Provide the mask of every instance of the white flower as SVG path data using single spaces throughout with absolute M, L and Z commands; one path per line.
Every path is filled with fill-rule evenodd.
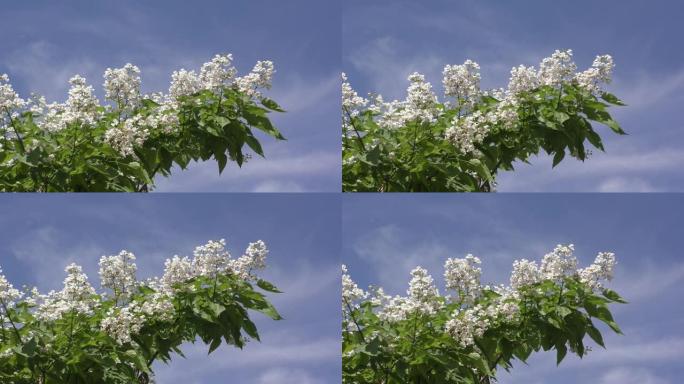
M 481 269 L 479 266 L 481 263 L 480 259 L 470 254 L 468 254 L 465 258 L 461 259 L 450 258 L 446 260 L 444 267 L 444 276 L 446 283 L 446 288 L 457 291 L 460 299 L 463 303 L 472 304 L 479 296 L 482 288 L 480 283 Z
M 18 96 L 9 82 L 9 78 L 7 74 L 2 74 L 0 77 L 0 109 L 3 113 L 3 119 L 7 111 L 11 111 L 22 108 L 26 105 L 26 102 Z
M 465 106 L 472 107 L 477 100 L 480 94 L 480 83 L 481 77 L 480 72 L 480 67 L 475 61 L 467 60 L 461 65 L 446 65 L 443 70 L 443 84 L 446 96 L 454 97 L 458 100 L 460 105 L 463 101 Z
M 172 320 L 175 313 L 175 309 L 171 297 L 164 294 L 155 293 L 147 300 L 143 302 L 135 301 L 122 308 L 111 308 L 108 312 L 106 317 L 100 322 L 100 328 L 112 337 L 120 344 L 130 343 L 134 335 L 138 334 L 145 324 L 151 321 L 168 321 Z
M 103 76 L 105 81 L 103 85 L 105 92 L 105 98 L 112 101 L 116 102 L 121 109 L 132 109 L 137 107 L 141 97 L 140 86 L 141 88 L 140 70 L 137 66 L 127 63 L 124 67 L 115 69 L 107 68 Z
M 561 51 L 557 50 L 551 56 L 542 60 L 538 74 L 539 80 L 542 85 L 558 86 L 563 82 L 571 80 L 577 68 L 573 60 L 573 55 L 572 50 Z
M 574 244 L 564 245 L 559 244 L 552 252 L 545 255 L 542 260 L 540 271 L 543 279 L 554 280 L 558 280 L 566 276 L 572 275 L 576 272 L 577 264 L 577 260 L 573 254 L 574 252 Z
M 451 126 L 445 131 L 445 137 L 464 154 L 477 154 L 478 152 L 476 145 L 482 142 L 494 125 L 492 121 L 493 114 L 483 114 L 480 110 L 461 118 L 457 116 L 452 119 Z
M 115 297 L 125 300 L 129 298 L 134 292 L 138 284 L 136 277 L 137 265 L 133 262 L 137 259 L 134 254 L 123 249 L 118 255 L 110 256 L 102 256 L 99 263 L 100 268 L 99 273 L 102 287 L 110 289 L 114 292 Z
M 21 292 L 13 287 L 13 286 L 6 278 L 2 273 L 2 269 L 0 267 L 0 303 L 1 303 L 9 308 L 13 307 L 15 301 L 19 299 L 23 296 Z M 0 315 L 2 312 L 3 308 L 0 307 Z
M 119 152 L 122 156 L 129 156 L 134 155 L 134 149 L 143 145 L 151 132 L 147 125 L 148 121 L 143 116 L 139 114 L 126 119 L 122 123 L 120 122 L 111 127 L 105 132 L 104 137 L 105 141 L 113 148 Z
M 346 74 L 344 72 L 341 74 L 342 84 L 341 88 L 342 90 L 342 108 L 346 111 L 352 116 L 358 115 L 360 109 L 364 107 L 368 104 L 368 100 L 365 99 L 357 94 L 357 93 L 351 86 L 348 81 Z
M 511 74 L 508 86 L 508 91 L 513 95 L 523 92 L 531 91 L 539 86 L 539 80 L 537 76 L 537 72 L 534 67 L 525 67 L 524 64 L 511 69 Z
M 602 56 L 597 56 L 592 65 L 592 67 L 583 72 L 576 74 L 575 78 L 579 86 L 594 94 L 598 94 L 602 92 L 602 84 L 607 84 L 611 82 L 612 74 L 614 67 L 614 61 L 610 55 L 600 55 Z
M 616 264 L 615 254 L 608 252 L 600 252 L 597 256 L 593 264 L 586 268 L 578 271 L 578 273 L 581 282 L 588 285 L 592 290 L 597 290 L 603 288 L 601 280 L 612 280 L 613 276 L 613 271 Z
M 64 281 L 64 286 L 62 290 L 58 292 L 52 291 L 47 295 L 41 298 L 43 302 L 39 306 L 36 311 L 37 318 L 46 321 L 53 321 L 58 319 L 67 313 L 76 313 L 89 315 L 98 302 L 94 297 L 95 291 L 88 281 L 87 277 L 82 271 L 82 267 L 73 263 L 64 268 L 68 275 Z
M 485 310 L 480 304 L 475 307 L 467 309 L 464 311 L 455 311 L 452 315 L 451 319 L 446 323 L 446 331 L 464 348 L 475 345 L 475 338 L 481 337 L 491 324 L 491 320 L 489 319 Z
M 351 278 L 348 274 L 346 265 L 342 265 L 342 288 L 343 308 L 347 303 L 349 304 L 353 303 L 358 300 L 365 298 L 367 296 L 365 292 L 357 286 L 357 285 Z
M 224 55 L 217 55 L 210 61 L 203 64 L 201 68 L 199 78 L 204 89 L 208 89 L 215 90 L 232 83 L 237 71 L 232 65 L 233 58 L 231 53 Z
M 409 289 L 407 290 L 408 298 L 406 302 L 406 312 L 410 313 L 417 312 L 424 314 L 434 314 L 443 304 L 438 300 L 439 296 L 439 292 L 434 283 L 433 279 L 426 270 L 420 267 L 416 267 L 411 272 L 412 279 L 409 284 Z
M 237 78 L 235 82 L 238 90 L 251 97 L 261 98 L 261 94 L 258 90 L 259 88 L 270 89 L 271 87 L 271 82 L 274 72 L 275 72 L 273 63 L 270 61 L 258 61 L 255 65 L 251 72 L 243 77 Z
M 88 125 L 92 125 L 96 123 L 97 119 L 101 114 L 98 112 L 99 102 L 95 96 L 93 87 L 87 84 L 85 78 L 79 75 L 75 75 L 68 81 L 71 85 L 68 94 L 69 95 L 65 105 L 64 111 L 61 115 L 65 125 L 77 122 Z
M 183 283 L 191 279 L 195 276 L 194 269 L 191 260 L 187 257 L 180 257 L 176 255 L 171 259 L 167 259 L 165 262 L 165 270 L 161 280 L 161 282 L 165 289 L 172 290 L 175 285 Z
M 537 283 L 541 280 L 541 273 L 537 265 L 536 261 L 530 261 L 526 259 L 515 260 L 513 264 L 513 271 L 510 278 L 510 284 L 512 288 L 516 289 Z
M 225 250 L 226 240 L 221 238 L 219 241 L 210 241 L 206 244 L 195 248 L 194 253 L 194 258 L 192 262 L 194 270 L 197 275 L 214 278 L 218 275 L 224 274 L 230 270 L 230 256 L 229 252 Z
M 250 243 L 244 254 L 236 260 L 231 260 L 231 268 L 234 273 L 244 280 L 249 280 L 254 278 L 251 272 L 254 270 L 262 269 L 266 266 L 265 261 L 269 251 L 263 241 L 259 240 L 256 242 Z
M 189 96 L 201 90 L 203 85 L 201 81 L 195 72 L 196 71 L 188 71 L 184 69 L 172 72 L 172 79 L 169 91 L 170 97 L 175 100 L 183 96 Z

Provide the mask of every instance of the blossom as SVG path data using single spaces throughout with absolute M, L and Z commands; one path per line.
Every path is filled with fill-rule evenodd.
M 613 58 L 609 55 L 601 55 L 596 57 L 591 67 L 583 72 L 576 74 L 575 79 L 579 86 L 594 94 L 598 94 L 602 92 L 602 84 L 606 84 L 611 82 L 612 74 L 614 67 L 614 63 Z
M 511 74 L 508 86 L 508 91 L 514 95 L 523 92 L 528 92 L 538 87 L 540 82 L 536 71 L 534 67 L 527 67 L 523 65 L 511 69 Z
M 194 258 L 192 262 L 196 275 L 214 278 L 219 275 L 227 273 L 231 269 L 230 260 L 230 254 L 225 248 L 226 242 L 224 238 L 217 241 L 210 240 L 204 245 L 196 247 L 194 251 Z
M 0 110 L 2 110 L 4 116 L 7 111 L 12 111 L 24 107 L 26 103 L 26 101 L 20 98 L 14 90 L 12 86 L 9 82 L 9 76 L 6 74 L 2 74 L 0 77 Z
M 475 112 L 462 118 L 454 117 L 451 122 L 451 126 L 445 131 L 445 137 L 464 154 L 477 154 L 477 149 L 476 145 L 482 142 L 492 128 L 492 115 L 483 113 L 480 110 Z
M 115 69 L 107 68 L 103 76 L 104 80 L 103 87 L 105 91 L 105 98 L 112 101 L 116 102 L 121 109 L 132 109 L 137 106 L 141 98 L 141 93 L 140 89 L 141 85 L 140 72 L 140 68 L 128 62 L 124 67 Z
M 232 271 L 242 279 L 248 280 L 253 278 L 252 271 L 255 270 L 262 269 L 266 266 L 265 261 L 269 251 L 263 241 L 259 240 L 256 242 L 250 243 L 247 248 L 244 255 L 236 260 L 231 260 L 230 267 Z
M 428 274 L 427 270 L 420 267 L 416 267 L 411 272 L 412 277 L 409 283 L 409 288 L 407 291 L 408 296 L 407 307 L 407 312 L 417 312 L 427 314 L 434 314 L 443 304 L 438 300 L 439 292 L 435 285 L 432 276 Z
M 513 264 L 513 271 L 510 278 L 510 286 L 516 289 L 537 283 L 541 280 L 541 273 L 537 265 L 536 261 L 530 261 L 526 259 L 515 260 Z
M 2 269 L 0 267 L 0 303 L 5 306 L 9 307 L 13 306 L 14 302 L 22 297 L 22 293 L 18 290 L 13 287 L 13 286 L 6 278 L 2 273 Z M 3 308 L 0 308 L 1 312 Z
M 123 156 L 127 156 L 134 155 L 135 148 L 143 145 L 150 133 L 145 117 L 141 115 L 136 115 L 122 121 L 117 122 L 106 131 L 103 139 Z
M 99 102 L 94 94 L 93 86 L 87 85 L 85 78 L 79 75 L 75 75 L 68 81 L 71 85 L 62 118 L 65 125 L 77 122 L 88 125 L 93 125 L 101 114 L 98 112 Z
M 165 268 L 163 276 L 160 280 L 165 289 L 173 290 L 175 285 L 183 283 L 191 279 L 195 276 L 193 265 L 191 260 L 187 257 L 180 257 L 176 255 L 174 257 L 165 261 Z
M 232 54 L 228 54 L 224 55 L 217 55 L 208 62 L 204 63 L 201 68 L 199 78 L 204 89 L 210 89 L 215 90 L 230 84 L 233 80 L 237 72 L 236 68 L 232 64 L 233 58 Z
M 66 313 L 75 313 L 88 315 L 92 313 L 93 308 L 97 305 L 97 300 L 93 297 L 96 293 L 94 289 L 88 281 L 87 275 L 82 271 L 82 267 L 73 263 L 64 268 L 67 275 L 64 281 L 62 290 L 57 292 L 53 291 L 41 298 L 43 302 L 38 307 L 36 313 L 37 318 L 42 320 L 53 321 L 59 319 Z
M 574 251 L 574 244 L 564 245 L 558 244 L 553 251 L 545 255 L 542 260 L 540 271 L 543 279 L 554 280 L 558 280 L 566 276 L 572 275 L 576 272 L 577 264 L 577 258 L 573 255 Z
M 152 321 L 159 321 L 163 322 L 172 320 L 175 313 L 175 309 L 171 297 L 161 293 L 155 293 L 148 299 L 142 302 L 136 300 L 121 308 L 112 308 L 107 312 L 106 316 L 100 323 L 100 328 L 114 339 L 120 344 L 129 343 L 133 341 L 133 336 L 139 333 L 146 324 Z
M 480 83 L 481 77 L 480 72 L 480 66 L 475 61 L 467 60 L 461 65 L 446 65 L 443 70 L 443 83 L 445 95 L 457 98 L 460 105 L 463 101 L 465 106 L 472 107 L 480 94 Z
M 572 50 L 563 51 L 557 50 L 551 56 L 542 60 L 538 74 L 539 80 L 542 85 L 559 86 L 562 82 L 571 80 L 577 68 L 573 60 L 573 54 Z
M 615 254 L 610 252 L 602 252 L 597 255 L 593 264 L 586 268 L 578 270 L 578 274 L 581 282 L 588 285 L 593 290 L 597 290 L 603 288 L 601 280 L 612 280 L 613 276 L 613 271 L 616 264 Z
M 467 309 L 463 311 L 454 311 L 451 318 L 445 325 L 446 331 L 464 348 L 475 345 L 475 338 L 481 337 L 484 333 L 491 325 L 491 321 L 487 315 L 483 306 L 477 305 L 476 307 Z
M 342 288 L 343 308 L 344 305 L 353 303 L 358 300 L 366 297 L 366 293 L 361 289 L 357 285 L 351 278 L 348 274 L 347 267 L 343 263 L 342 268 Z
M 341 74 L 342 84 L 341 88 L 342 90 L 342 107 L 344 111 L 352 116 L 352 117 L 358 115 L 359 109 L 365 107 L 369 101 L 358 95 L 358 94 L 351 86 L 348 81 L 346 74 L 344 72 Z M 379 104 L 382 104 L 381 100 Z
M 270 89 L 273 75 L 275 71 L 273 63 L 270 61 L 258 61 L 255 65 L 251 72 L 243 77 L 239 77 L 235 81 L 238 90 L 251 97 L 259 98 L 263 97 L 258 90 L 259 88 Z
M 176 100 L 184 96 L 188 96 L 200 91 L 202 88 L 202 83 L 195 71 L 188 71 L 184 69 L 172 72 L 172 78 L 169 90 L 170 97 Z
M 133 262 L 137 259 L 134 254 L 123 249 L 118 255 L 110 256 L 102 256 L 99 262 L 100 267 L 99 272 L 102 287 L 110 289 L 114 292 L 115 297 L 125 300 L 133 293 L 138 284 L 136 277 L 137 265 Z
M 446 288 L 457 291 L 461 301 L 468 304 L 473 303 L 480 293 L 482 288 L 480 283 L 481 269 L 479 266 L 481 263 L 480 259 L 470 254 L 468 254 L 465 258 L 461 259 L 450 258 L 445 261 L 444 268 L 444 277 L 446 284 Z

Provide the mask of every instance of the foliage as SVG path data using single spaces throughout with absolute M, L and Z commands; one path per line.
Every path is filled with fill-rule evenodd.
M 260 340 L 257 328 L 251 319 L 250 311 L 260 312 L 275 320 L 282 318 L 256 286 L 267 292 L 279 292 L 273 285 L 251 274 L 251 267 L 243 263 L 249 269 L 241 271 L 234 259 L 231 268 L 215 269 L 214 275 L 199 271 L 200 257 L 196 256 L 191 265 L 186 258 L 167 261 L 167 270 L 163 279 L 135 283 L 126 291 L 114 288 L 111 294 L 96 294 L 76 265 L 69 266 L 65 287 L 61 292 L 40 295 L 36 292 L 24 300 L 19 300 L 20 295 L 1 275 L 0 286 L 4 289 L 0 295 L 0 378 L 3 383 L 61 384 L 70 383 L 154 383 L 152 366 L 155 361 L 169 362 L 174 354 L 184 355 L 180 348 L 183 343 L 199 340 L 208 345 L 210 354 L 223 343 L 242 348 L 249 339 Z M 115 287 L 106 284 L 104 275 L 109 275 L 115 281 L 124 282 L 126 274 L 124 266 L 136 266 L 130 263 L 132 254 L 123 252 L 110 258 L 117 266 L 107 271 L 101 261 L 101 274 L 104 286 Z M 178 278 L 181 264 L 197 269 L 183 279 Z M 218 245 L 215 260 L 226 258 Z
M 363 384 L 420 383 L 494 383 L 500 369 L 511 370 L 516 359 L 524 363 L 533 352 L 555 350 L 558 365 L 569 352 L 583 358 L 590 350 L 585 340 L 588 335 L 594 343 L 604 347 L 603 337 L 594 320 L 606 323 L 614 332 L 621 333 L 607 305 L 626 302 L 614 291 L 589 284 L 581 273 L 565 274 L 554 279 L 542 277 L 514 289 L 499 287 L 480 287 L 473 300 L 461 289 L 453 296 L 424 294 L 431 291 L 431 276 L 414 271 L 408 298 L 386 298 L 381 289 L 370 293 L 371 299 L 353 284 L 356 294 L 343 295 L 345 318 L 343 325 L 343 382 Z
M 412 74 L 407 101 L 386 103 L 376 95 L 367 100 L 359 97 L 345 81 L 343 89 L 343 191 L 414 191 L 494 191 L 497 175 L 500 171 L 513 171 L 515 161 L 528 162 L 530 158 L 543 152 L 552 156 L 554 168 L 568 155 L 584 162 L 590 155 L 589 145 L 602 151 L 604 147 L 601 137 L 592 124 L 596 122 L 607 126 L 618 135 L 625 133 L 607 111 L 611 105 L 625 105 L 615 96 L 597 88 L 598 75 L 587 81 L 587 72 L 598 73 L 596 62 L 594 67 L 582 73 L 564 76 L 552 81 L 543 81 L 548 75 L 542 71 L 527 78 L 524 86 L 519 86 L 520 76 L 514 67 L 509 90 L 479 91 L 479 73 L 475 71 L 458 76 L 445 69 L 445 89 L 455 76 L 462 89 L 445 93 L 456 100 L 439 102 L 420 75 Z M 469 77 L 475 89 L 463 90 L 463 84 Z M 604 81 L 609 81 L 609 74 L 602 74 Z
M 272 111 L 283 112 L 276 102 L 262 96 L 257 87 L 269 88 L 272 71 L 266 73 L 258 63 L 253 72 L 242 78 L 236 78 L 228 56 L 218 56 L 204 65 L 200 76 L 184 70 L 174 73 L 169 94 L 140 95 L 137 67 L 130 65 L 105 72 L 105 89 L 112 104 L 100 105 L 83 78 L 74 76 L 68 100 L 63 104 L 46 104 L 44 98 L 35 96 L 29 101 L 20 100 L 9 84 L 0 84 L 0 109 L 3 116 L 0 120 L 0 191 L 39 191 L 43 192 L 80 191 L 150 191 L 154 186 L 154 180 L 160 176 L 169 177 L 174 168 L 186 169 L 190 162 L 215 159 L 220 174 L 230 161 L 242 166 L 249 158 L 245 145 L 261 157 L 265 154 L 255 131 L 261 131 L 279 140 L 285 139 L 272 124 L 268 115 Z M 126 70 L 117 78 L 110 74 Z M 261 68 L 259 77 L 254 73 Z

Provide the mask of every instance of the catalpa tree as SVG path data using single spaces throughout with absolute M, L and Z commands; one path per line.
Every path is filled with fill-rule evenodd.
M 607 111 L 610 105 L 625 105 L 617 97 L 605 91 L 603 85 L 610 82 L 614 63 L 610 55 L 597 56 L 590 69 L 577 73 L 571 50 L 558 51 L 541 62 L 538 69 L 522 66 L 513 68 L 507 89 L 481 90 L 479 64 L 469 60 L 461 65 L 447 65 L 443 71 L 444 100 L 440 101 L 423 75 L 416 73 L 410 74 L 406 100 L 385 102 L 380 94 L 373 94 L 367 99 L 358 95 L 342 74 L 343 184 L 343 191 L 415 191 L 494 191 L 498 172 L 513 170 L 515 161 L 525 162 L 542 151 L 553 156 L 554 167 L 568 155 L 583 161 L 590 155 L 586 142 L 600 150 L 605 150 L 601 138 L 592 125 L 592 121 L 604 124 L 618 134 L 625 133 Z
M 570 352 L 582 357 L 589 351 L 585 338 L 603 347 L 603 337 L 594 320 L 602 322 L 617 333 L 621 332 L 608 307 L 612 303 L 626 303 L 618 294 L 604 287 L 603 281 L 612 279 L 615 257 L 613 253 L 601 252 L 589 267 L 578 269 L 573 245 L 558 245 L 553 251 L 545 255 L 540 263 L 524 259 L 514 262 L 509 286 L 483 286 L 480 281 L 481 273 L 480 260 L 470 254 L 462 259 L 447 259 L 444 266 L 445 287 L 451 294 L 442 296 L 428 272 L 420 267 L 414 268 L 406 296 L 387 296 L 380 287 L 372 287 L 367 293 L 354 283 L 344 266 L 342 280 L 343 383 L 356 384 L 481 384 L 494 382 L 499 371 L 513 368 L 515 360 L 525 362 L 533 352 L 555 350 L 558 364 Z
M 271 123 L 267 113 L 274 111 L 284 112 L 276 102 L 264 96 L 261 90 L 270 88 L 274 69 L 272 61 L 258 61 L 249 74 L 238 78 L 232 55 L 217 55 L 201 67 L 199 73 L 183 69 L 173 72 L 168 93 L 141 94 L 140 68 L 130 64 L 105 71 L 103 85 L 106 102 L 101 104 L 86 79 L 78 75 L 71 78 L 67 101 L 48 103 L 43 96 L 33 95 L 25 101 L 14 90 L 7 75 L 0 76 L 0 191 L 150 191 L 157 176 L 169 176 L 175 166 L 185 169 L 190 162 L 215 159 L 220 174 L 230 161 L 240 166 L 251 157 L 244 149 L 246 144 L 256 155 L 265 156 L 255 130 L 261 131 L 279 140 L 285 139 Z
M 251 311 L 260 312 L 275 320 L 282 319 L 277 311 L 257 287 L 266 292 L 279 292 L 272 284 L 257 277 L 256 271 L 264 268 L 268 251 L 263 241 L 251 242 L 242 256 L 233 259 L 225 247 L 225 241 L 220 239 L 195 248 L 193 258 L 175 256 L 166 260 L 163 276 L 140 281 L 136 277 L 135 255 L 127 251 L 101 258 L 99 272 L 102 290 L 98 292 L 90 283 L 79 265 L 68 265 L 62 290 L 41 294 L 34 288 L 21 293 L 0 273 L 0 382 L 18 384 L 125 384 L 154 382 L 152 367 L 156 361 L 169 362 L 175 354 L 183 355 L 181 349 L 183 343 L 201 341 L 208 345 L 209 354 L 223 343 L 241 348 L 251 339 L 260 340 L 257 328 L 251 318 Z

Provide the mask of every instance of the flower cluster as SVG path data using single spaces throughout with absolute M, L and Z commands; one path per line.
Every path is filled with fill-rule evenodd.
M 445 308 L 453 308 L 449 319 L 444 326 L 444 331 L 451 335 L 464 348 L 473 346 L 477 338 L 482 336 L 487 329 L 502 324 L 515 324 L 519 322 L 522 303 L 529 287 L 544 281 L 550 281 L 556 284 L 563 284 L 563 278 L 572 278 L 581 283 L 590 291 L 603 290 L 602 281 L 612 279 L 615 262 L 615 254 L 606 252 L 599 253 L 592 265 L 583 269 L 577 269 L 577 260 L 574 254 L 574 245 L 557 245 L 553 251 L 544 256 L 539 267 L 536 262 L 524 259 L 514 261 L 509 286 L 483 286 L 481 282 L 481 259 L 469 254 L 464 258 L 448 258 L 444 265 L 445 288 L 456 291 L 456 296 L 441 296 L 432 278 L 425 269 L 418 267 L 412 271 L 407 296 L 387 296 L 381 288 L 372 288 L 370 296 L 358 287 L 347 273 L 347 269 L 343 265 L 342 292 L 344 302 L 349 304 L 349 308 L 358 308 L 360 303 L 368 298 L 380 320 L 390 322 L 397 322 L 412 318 L 415 314 L 432 315 Z M 344 319 L 349 329 L 351 312 L 344 311 Z
M 137 265 L 133 262 L 137 259 L 134 254 L 123 249 L 118 255 L 108 256 L 102 256 L 99 262 L 100 267 L 99 272 L 102 287 L 113 290 L 115 298 L 125 300 L 134 293 L 138 283 L 136 277 Z
M 63 283 L 63 289 L 60 291 L 52 291 L 45 295 L 38 298 L 41 302 L 36 309 L 36 317 L 41 320 L 46 321 L 54 321 L 60 319 L 66 314 L 72 315 L 76 314 L 89 315 L 98 304 L 98 300 L 96 296 L 96 292 L 89 282 L 87 276 L 82 270 L 81 266 L 72 263 L 65 268 L 67 275 Z
M 444 137 L 465 154 L 477 154 L 476 145 L 482 142 L 495 127 L 510 129 L 514 127 L 518 120 L 518 105 L 522 94 L 544 86 L 559 88 L 565 83 L 573 83 L 597 96 L 603 92 L 602 85 L 610 82 L 614 66 L 613 59 L 608 55 L 597 56 L 591 68 L 577 74 L 577 67 L 573 60 L 572 50 L 561 51 L 556 50 L 551 56 L 542 60 L 537 71 L 534 67 L 521 66 L 512 68 L 508 88 L 485 91 L 480 89 L 480 67 L 475 61 L 467 60 L 461 65 L 445 65 L 442 82 L 446 101 L 445 108 L 438 108 L 439 101 L 433 92 L 431 84 L 419 73 L 410 74 L 406 100 L 385 102 L 379 94 L 369 98 L 372 102 L 359 96 L 352 88 L 343 73 L 342 92 L 342 102 L 343 108 L 348 117 L 357 116 L 370 103 L 369 109 L 377 115 L 377 122 L 380 127 L 388 129 L 397 129 L 405 126 L 411 122 L 433 122 L 450 109 L 458 111 L 450 121 Z M 494 97 L 498 103 L 491 108 L 481 110 L 477 108 L 484 96 Z M 447 100 L 451 98 L 455 99 L 453 103 Z M 347 127 L 343 121 L 343 128 Z
M 446 260 L 444 267 L 444 277 L 446 284 L 446 288 L 450 290 L 455 290 L 458 294 L 459 300 L 466 304 L 471 304 L 479 297 L 481 290 L 481 284 L 480 280 L 481 274 L 481 263 L 480 259 L 472 255 L 468 254 L 464 259 L 450 258 Z
M 103 87 L 105 91 L 105 98 L 116 103 L 119 109 L 123 110 L 130 109 L 137 107 L 141 97 L 141 88 L 140 70 L 137 66 L 127 63 L 124 67 L 115 69 L 107 68 L 104 74 L 104 82 Z
M 22 297 L 22 293 L 13 286 L 6 278 L 2 273 L 2 269 L 0 269 L 0 314 L 1 316 L 5 307 L 13 307 L 16 301 Z

